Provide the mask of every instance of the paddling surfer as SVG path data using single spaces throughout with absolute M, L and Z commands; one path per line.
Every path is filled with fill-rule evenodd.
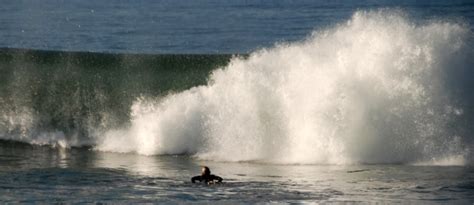
M 209 168 L 205 166 L 203 166 L 201 171 L 201 175 L 195 176 L 191 178 L 192 183 L 195 183 L 195 181 L 204 182 L 207 184 L 221 183 L 223 179 L 220 177 L 215 175 L 211 175 L 211 172 Z

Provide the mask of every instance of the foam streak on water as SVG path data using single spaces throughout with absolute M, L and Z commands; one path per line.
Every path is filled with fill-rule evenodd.
M 452 99 L 444 77 L 452 60 L 462 52 L 470 31 L 461 24 L 439 21 L 414 24 L 403 13 L 396 11 L 380 10 L 372 12 L 356 12 L 350 20 L 337 26 L 316 32 L 305 40 L 300 42 L 280 45 L 252 53 L 248 58 L 234 58 L 227 67 L 214 71 L 207 86 L 197 87 L 159 99 L 149 98 L 140 98 L 133 104 L 131 126 L 121 130 L 109 130 L 98 138 L 98 150 L 118 152 L 135 152 L 147 155 L 188 153 L 202 159 L 225 161 L 258 161 L 274 163 L 321 164 L 384 163 L 415 163 L 440 161 L 444 164 L 464 164 L 471 154 L 463 136 L 448 126 L 464 115 L 464 109 Z

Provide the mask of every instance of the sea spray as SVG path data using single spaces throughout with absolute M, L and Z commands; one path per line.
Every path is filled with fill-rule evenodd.
M 453 165 L 472 164 L 474 140 L 471 125 L 474 118 L 474 96 L 471 92 L 473 72 L 472 31 L 463 23 L 442 20 L 414 21 L 401 11 L 379 10 L 370 12 L 358 11 L 346 22 L 315 32 L 303 41 L 279 44 L 272 48 L 258 50 L 244 57 L 235 57 L 230 61 L 228 55 L 132 55 L 0 49 L 0 139 L 19 141 L 34 144 L 68 147 L 86 145 L 102 151 L 139 153 L 149 155 L 172 154 L 189 154 L 201 159 L 227 161 L 254 161 L 271 163 L 318 164 L 386 163 L 406 163 L 424 165 Z
M 415 24 L 400 11 L 380 10 L 371 12 L 357 11 L 350 20 L 345 23 L 315 33 L 304 41 L 278 45 L 273 48 L 256 51 L 246 58 L 234 57 L 227 66 L 213 72 L 207 86 L 200 86 L 160 98 L 147 97 L 138 99 L 132 107 L 131 124 L 128 128 L 110 130 L 99 136 L 96 150 L 122 152 L 134 152 L 147 155 L 166 154 L 192 154 L 200 159 L 226 161 L 255 161 L 277 163 L 320 164 L 381 163 L 414 163 L 456 158 L 458 162 L 470 157 L 470 146 L 452 125 L 464 114 L 464 110 L 453 100 L 444 75 L 449 74 L 453 59 L 462 54 L 470 31 L 461 24 L 436 21 Z

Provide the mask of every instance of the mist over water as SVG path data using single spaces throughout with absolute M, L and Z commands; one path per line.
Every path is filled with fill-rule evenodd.
M 89 59 L 83 67 L 96 66 L 97 70 L 76 71 L 76 67 L 66 64 L 66 68 L 72 71 L 68 76 L 42 73 L 43 77 L 56 83 L 43 85 L 32 75 L 27 75 L 28 65 L 23 65 L 9 75 L 2 75 L 4 84 L 0 87 L 10 96 L 1 99 L 0 138 L 34 144 L 45 144 L 64 147 L 89 145 L 96 150 L 112 152 L 131 152 L 145 155 L 186 154 L 205 160 L 228 161 L 246 161 L 283 164 L 338 164 L 387 163 L 451 165 L 472 164 L 474 143 L 470 126 L 474 114 L 471 105 L 474 98 L 470 92 L 472 72 L 472 32 L 464 22 L 437 19 L 417 23 L 401 11 L 383 9 L 375 11 L 357 11 L 348 21 L 315 31 L 303 41 L 278 44 L 271 48 L 258 50 L 246 56 L 234 56 L 226 66 L 203 60 L 208 68 L 220 67 L 212 71 L 205 84 L 200 82 L 208 75 L 206 70 L 195 71 L 197 63 L 183 63 L 182 67 L 190 67 L 186 74 L 178 78 L 187 83 L 177 85 L 171 77 L 185 72 L 146 70 L 109 70 L 120 64 L 135 64 L 126 58 L 103 60 L 110 68 Z M 150 78 L 156 74 L 160 79 Z M 163 91 L 153 91 L 158 87 Z
M 174 154 L 192 154 L 200 159 L 224 161 L 254 161 L 276 163 L 319 164 L 390 163 L 457 165 L 469 163 L 472 158 L 472 142 L 469 129 L 464 122 L 472 114 L 468 105 L 469 97 L 459 98 L 466 88 L 464 83 L 454 83 L 461 73 L 469 76 L 472 32 L 462 23 L 439 20 L 415 23 L 402 12 L 391 10 L 361 11 L 355 13 L 350 20 L 330 28 L 316 31 L 304 41 L 280 45 L 251 53 L 248 58 L 234 57 L 228 65 L 213 72 L 207 85 L 172 94 L 162 98 L 146 97 L 137 99 L 131 109 L 131 125 L 123 129 L 110 130 L 99 136 L 96 149 L 117 152 L 134 152 L 147 155 Z

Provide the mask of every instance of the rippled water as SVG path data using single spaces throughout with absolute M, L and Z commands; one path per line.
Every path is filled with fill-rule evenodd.
M 124 154 L 97 152 L 84 149 L 59 149 L 47 147 L 14 144 L 8 143 L 0 147 L 0 202 L 24 202 L 28 203 L 47 202 L 109 202 L 144 203 L 219 202 L 244 203 L 269 202 L 409 202 L 418 203 L 427 202 L 474 203 L 474 168 L 462 166 L 446 166 L 366 165 L 341 166 L 319 165 L 278 165 L 251 163 L 224 163 L 196 160 L 186 156 L 144 156 L 132 154 Z M 223 176 L 224 184 L 209 186 L 190 183 L 190 177 L 199 173 L 201 164 L 209 166 L 214 174 Z

